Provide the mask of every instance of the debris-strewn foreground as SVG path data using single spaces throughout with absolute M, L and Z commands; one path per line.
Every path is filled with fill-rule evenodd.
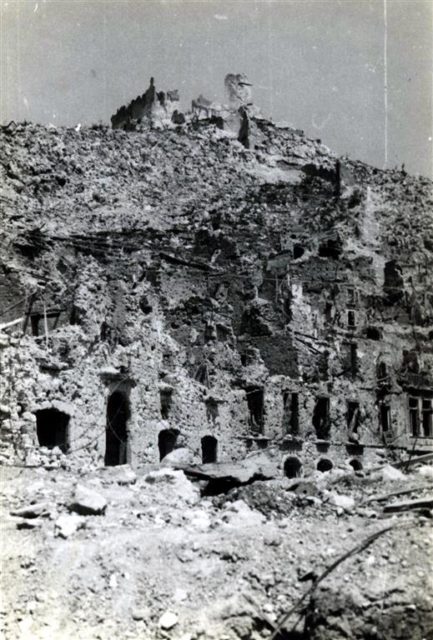
M 5 639 L 66 639 L 152 638 L 237 640 L 241 638 L 269 638 L 283 618 L 329 566 L 351 549 L 355 550 L 311 591 L 284 625 L 286 631 L 276 637 L 320 640 L 367 639 L 419 640 L 432 637 L 431 545 L 430 524 L 432 467 L 417 464 L 407 473 L 388 465 L 367 475 L 334 471 L 295 480 L 284 479 L 254 482 L 211 497 L 199 497 L 204 484 L 190 482 L 182 471 L 165 466 L 138 477 L 128 466 L 104 468 L 78 476 L 62 470 L 30 469 L 4 471 L 2 510 L 13 508 L 3 527 L 2 548 L 4 597 L 2 611 Z M 381 530 L 386 531 L 362 550 L 359 545 Z M 413 506 L 414 499 L 424 501 L 424 507 Z

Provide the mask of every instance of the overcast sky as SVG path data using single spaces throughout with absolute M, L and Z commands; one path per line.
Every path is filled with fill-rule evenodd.
M 384 0 L 211 1 L 81 0 L 1 0 L 1 121 L 23 120 L 60 125 L 90 124 L 100 121 L 107 122 L 118 107 L 145 91 L 152 75 L 158 90 L 179 89 L 184 109 L 200 94 L 224 103 L 224 76 L 229 72 L 246 72 L 253 85 L 253 99 L 265 115 L 304 129 L 310 137 L 319 138 L 337 152 L 383 167 L 385 158 L 384 57 Z M 432 0 L 387 0 L 388 166 L 404 165 L 411 172 L 432 175 Z

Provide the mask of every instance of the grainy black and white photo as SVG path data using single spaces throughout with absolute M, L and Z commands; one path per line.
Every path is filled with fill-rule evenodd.
M 0 513 L 1 523 L 0 636 L 8 640 L 433 640 L 433 275 L 432 98 L 433 4 L 428 0 L 0 0 Z

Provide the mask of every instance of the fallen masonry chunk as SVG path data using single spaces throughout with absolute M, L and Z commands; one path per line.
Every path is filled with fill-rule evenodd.
M 418 499 L 414 500 L 398 502 L 391 504 L 386 505 L 384 508 L 384 513 L 402 512 L 403 511 L 419 509 L 433 509 L 433 496 L 428 498 Z
M 355 505 L 355 501 L 352 497 L 336 493 L 332 493 L 329 500 L 330 503 L 347 511 L 349 511 L 353 509 Z
M 73 500 L 70 506 L 70 509 L 82 515 L 100 515 L 104 513 L 107 505 L 107 502 L 105 498 L 95 491 L 88 488 L 78 483 Z
M 201 480 L 207 480 L 208 483 L 202 495 L 216 495 L 220 493 L 224 493 L 237 486 L 245 485 L 260 480 L 269 480 L 277 477 L 278 471 L 275 465 L 262 463 L 251 460 L 245 460 L 238 463 L 212 463 L 200 465 L 179 466 L 187 476 Z
M 38 528 L 42 526 L 44 521 L 41 518 L 25 519 L 24 518 L 17 521 L 17 529 L 33 529 Z
M 137 479 L 135 472 L 127 465 L 116 465 L 118 466 L 106 467 L 104 469 L 104 473 L 107 478 L 111 481 L 115 482 L 122 486 L 135 483 Z
M 167 611 L 160 617 L 159 622 L 160 629 L 161 628 L 167 630 L 171 629 L 173 627 L 177 624 L 178 620 L 178 616 L 174 613 L 169 611 Z
M 317 496 L 318 492 L 318 488 L 315 483 L 307 480 L 300 480 L 292 483 L 287 487 L 288 490 L 294 492 L 299 495 L 304 496 Z
M 382 470 L 382 479 L 385 481 L 389 481 L 406 480 L 407 476 L 398 469 L 390 465 L 385 465 Z
M 56 520 L 55 525 L 55 535 L 66 539 L 67 538 L 78 530 L 82 525 L 82 521 L 78 515 L 74 513 L 70 514 L 63 514 Z
M 35 503 L 11 512 L 10 511 L 10 515 L 23 518 L 27 518 L 31 519 L 40 517 L 49 513 L 49 507 L 48 503 Z

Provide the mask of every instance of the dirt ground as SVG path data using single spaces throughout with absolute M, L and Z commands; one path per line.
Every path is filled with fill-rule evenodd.
M 432 481 L 432 468 L 423 465 L 406 473 L 391 468 L 367 474 L 336 470 L 293 481 L 286 478 L 258 482 L 212 497 L 200 497 L 200 484 L 191 482 L 182 471 L 161 467 L 138 476 L 126 466 L 98 469 L 78 476 L 63 469 L 2 468 L 1 475 L 2 540 L 1 545 L 3 598 L 0 610 L 4 640 L 89 640 L 167 638 L 175 640 L 213 639 L 226 640 L 270 638 L 337 640 L 345 638 L 419 640 L 433 638 L 431 564 L 432 559 L 431 512 L 425 509 L 385 514 L 384 505 L 424 497 Z M 392 527 L 364 549 L 348 557 L 323 579 L 283 625 L 285 631 L 274 633 L 282 619 L 327 568 L 343 554 L 386 527 Z M 78 515 L 73 498 L 78 482 L 107 504 L 102 515 Z M 10 515 L 33 505 L 33 517 Z M 406 492 L 378 501 L 373 498 L 397 492 Z

